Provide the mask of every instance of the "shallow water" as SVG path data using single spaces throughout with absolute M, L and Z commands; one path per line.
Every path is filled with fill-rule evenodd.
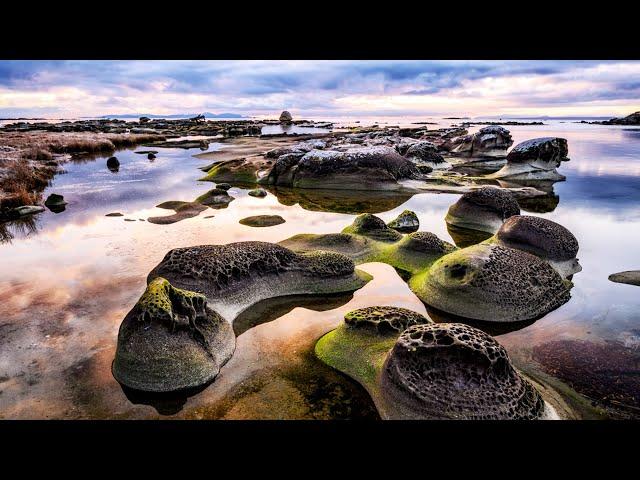
M 422 305 L 388 265 L 372 264 L 362 267 L 374 275 L 374 280 L 350 299 L 333 299 L 324 311 L 317 303 L 288 311 L 274 308 L 267 324 L 251 318 L 238 340 L 238 350 L 216 382 L 201 392 L 168 406 L 131 402 L 110 374 L 119 323 L 144 290 L 146 275 L 172 247 L 250 240 L 279 241 L 297 233 L 335 233 L 350 223 L 358 211 L 372 211 L 388 222 L 405 208 L 417 212 L 423 230 L 433 232 L 445 240 L 453 241 L 443 221 L 446 211 L 458 195 L 425 193 L 408 198 L 368 197 L 366 202 L 314 192 L 301 195 L 285 191 L 262 199 L 248 196 L 247 191 L 232 187 L 229 193 L 236 198 L 227 208 L 202 212 L 199 216 L 169 225 L 156 225 L 139 219 L 173 213 L 154 206 L 169 199 L 191 201 L 215 185 L 196 181 L 204 174 L 197 168 L 209 162 L 192 157 L 201 150 L 160 149 L 154 162 L 129 150 L 116 152 L 122 166 L 116 174 L 106 169 L 106 157 L 66 163 L 66 174 L 58 175 L 44 194 L 59 193 L 69 202 L 65 211 L 57 214 L 48 211 L 23 224 L 4 225 L 0 250 L 0 418 L 143 418 L 172 415 L 190 418 L 376 418 L 366 395 L 355 383 L 318 363 L 310 352 L 315 338 L 337 325 L 345 311 L 365 305 L 388 304 L 420 309 Z M 546 121 L 544 126 L 508 126 L 515 142 L 542 136 L 561 136 L 568 139 L 570 160 L 559 169 L 568 179 L 553 186 L 554 200 L 527 206 L 538 214 L 570 228 L 580 243 L 579 257 L 583 270 L 573 278 L 572 300 L 560 308 L 524 328 L 497 336 L 519 367 L 543 372 L 574 387 L 616 417 L 638 416 L 640 405 L 640 291 L 637 287 L 609 282 L 609 273 L 640 268 L 637 242 L 640 231 L 640 129 Z M 283 216 L 287 223 L 267 228 L 254 228 L 238 224 L 243 217 L 262 214 Z M 390 124 L 405 126 L 416 120 L 396 121 Z M 104 217 L 109 212 L 122 212 L 124 217 Z M 222 144 L 212 142 L 208 150 L 220 149 Z M 437 120 L 445 127 L 457 120 Z M 289 361 L 291 368 L 283 373 L 283 365 Z

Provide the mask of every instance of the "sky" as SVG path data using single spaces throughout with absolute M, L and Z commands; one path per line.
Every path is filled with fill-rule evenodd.
M 374 61 L 366 60 L 344 61 L 90 61 L 0 61 L 0 118 L 30 117 L 71 118 L 107 115 L 147 113 L 160 115 L 211 112 L 276 118 L 284 108 L 298 118 L 386 116 L 463 116 L 476 117 L 499 116 L 625 116 L 640 109 L 640 61 Z

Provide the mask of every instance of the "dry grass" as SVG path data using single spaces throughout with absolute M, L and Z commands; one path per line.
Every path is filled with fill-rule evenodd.
M 45 163 L 54 161 L 54 155 L 78 153 L 97 154 L 108 154 L 118 149 L 134 147 L 141 143 L 165 140 L 165 136 L 149 134 L 113 134 L 33 132 L 0 132 L 0 146 L 13 147 L 12 151 L 0 151 L 0 211 L 22 205 L 31 205 L 39 201 L 40 193 L 49 183 L 57 171 L 57 167 Z

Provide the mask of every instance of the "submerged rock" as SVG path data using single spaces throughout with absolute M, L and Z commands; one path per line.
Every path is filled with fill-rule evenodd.
M 401 234 L 395 230 L 388 227 L 383 220 L 376 216 L 369 214 L 362 214 L 357 217 L 351 225 L 343 229 L 342 233 L 359 235 L 382 241 L 389 241 L 394 242 L 402 238 Z
M 281 216 L 277 215 L 258 215 L 244 218 L 238 221 L 240 224 L 253 227 L 268 227 L 278 225 L 286 222 Z
M 499 245 L 484 243 L 465 248 L 448 254 L 436 261 L 424 274 L 413 277 L 409 285 L 422 301 L 438 310 L 463 318 L 493 322 L 512 322 L 536 319 L 566 303 L 570 299 L 569 287 L 558 273 L 546 262 L 535 256 L 528 253 Z
M 419 220 L 415 212 L 409 210 L 405 210 L 394 219 L 387 224 L 388 227 L 403 233 L 409 233 L 417 231 L 419 228 Z
M 412 162 L 398 154 L 393 148 L 381 146 L 374 147 L 353 147 L 343 150 L 312 150 L 302 155 L 294 153 L 279 157 L 269 174 L 264 181 L 277 186 L 322 189 L 380 190 L 400 190 L 404 188 L 397 181 L 419 176 L 418 170 Z
M 504 246 L 528 252 L 547 261 L 565 278 L 582 270 L 576 258 L 579 246 L 576 238 L 569 230 L 557 223 L 541 217 L 516 215 L 509 218 L 501 227 L 495 236 L 496 242 Z
M 507 149 L 514 143 L 509 131 L 501 126 L 488 126 L 481 129 L 474 134 L 457 137 L 444 143 L 442 147 L 454 154 L 467 157 L 505 157 L 507 154 Z
M 382 395 L 395 404 L 396 410 L 402 412 L 404 418 L 417 419 L 509 419 L 528 420 L 544 418 L 548 415 L 544 402 L 537 390 L 514 369 L 504 348 L 488 334 L 464 324 L 445 323 L 441 324 L 422 324 L 411 326 L 401 334 L 389 355 L 382 370 L 381 385 Z
M 124 319 L 119 330 L 116 354 L 112 369 L 117 381 L 132 389 L 151 392 L 164 392 L 189 389 L 204 385 L 212 381 L 218 373 L 221 366 L 229 360 L 235 347 L 235 338 L 231 325 L 207 306 L 205 295 L 173 287 L 166 279 L 158 277 L 151 281 L 142 297 Z
M 568 144 L 566 139 L 555 137 L 546 137 L 528 140 L 517 145 L 510 151 L 507 157 L 507 164 L 494 174 L 489 175 L 490 178 L 502 178 L 514 180 L 548 180 L 555 181 L 562 180 L 566 178 L 557 172 L 556 168 L 560 166 L 562 161 L 568 161 Z
M 464 194 L 450 207 L 445 219 L 448 224 L 467 229 L 495 233 L 507 218 L 520 213 L 520 208 L 514 196 L 506 190 L 493 187 L 484 187 Z
M 156 217 L 150 217 L 146 220 L 151 223 L 164 225 L 176 223 L 180 221 L 197 216 L 208 207 L 198 202 L 168 201 L 169 202 L 164 202 L 156 206 L 158 208 L 173 210 L 176 212 L 172 215 Z
M 628 271 L 620 272 L 609 275 L 608 279 L 613 282 L 626 284 L 640 286 L 640 269 L 635 271 Z

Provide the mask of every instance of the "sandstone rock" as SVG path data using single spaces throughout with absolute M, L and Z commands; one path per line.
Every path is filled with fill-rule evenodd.
M 280 116 L 278 120 L 282 123 L 291 123 L 292 121 L 292 117 L 291 113 L 287 111 L 283 111 Z
M 506 190 L 492 187 L 484 187 L 464 194 L 450 207 L 445 219 L 448 224 L 463 228 L 482 231 L 491 233 L 495 233 L 507 218 L 520 213 L 520 208 L 514 196 Z
M 556 168 L 560 166 L 562 161 L 567 161 L 568 148 L 567 139 L 555 137 L 546 137 L 528 140 L 517 145 L 510 151 L 507 157 L 507 164 L 497 172 L 488 177 L 515 180 L 549 180 L 556 181 L 565 179 L 565 177 L 557 172 Z

